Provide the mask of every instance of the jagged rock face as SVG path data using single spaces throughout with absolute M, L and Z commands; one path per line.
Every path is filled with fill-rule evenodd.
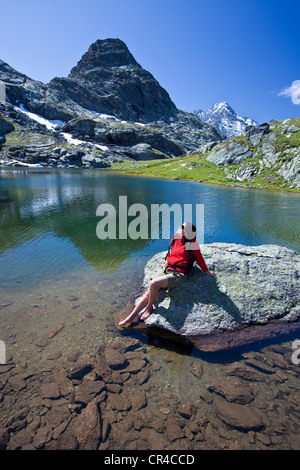
M 228 165 L 232 164 L 237 165 L 244 162 L 247 159 L 253 156 L 252 152 L 247 145 L 243 145 L 234 141 L 224 147 L 213 150 L 207 158 L 207 160 L 217 165 Z
M 11 122 L 5 119 L 3 119 L 0 115 L 0 136 L 4 136 L 7 132 L 8 133 L 12 132 L 14 128 Z
M 112 122 L 96 121 L 89 119 L 79 119 L 77 120 L 73 120 L 63 126 L 62 130 L 71 134 L 77 138 L 81 139 L 82 137 L 87 136 L 94 141 L 105 145 L 122 147 L 126 147 L 128 152 L 130 146 L 131 147 L 140 144 L 148 144 L 154 149 L 167 155 L 176 156 L 182 155 L 184 152 L 184 148 L 169 139 L 162 134 L 147 127 L 140 127 L 134 124 L 120 125 L 119 121 Z
M 262 136 L 267 134 L 270 132 L 269 125 L 268 123 L 264 123 L 257 126 L 247 126 L 245 129 L 245 134 L 247 138 L 253 146 L 255 146 L 259 144 Z
M 128 49 L 125 43 L 119 39 L 107 39 L 105 40 L 98 40 L 92 44 L 77 65 L 71 71 L 70 78 L 77 77 L 81 74 L 86 75 L 87 70 L 93 70 L 96 68 L 119 67 L 123 66 L 138 65 L 135 59 Z
M 20 73 L 15 70 L 6 63 L 0 59 L 0 78 L 3 82 L 19 85 L 23 85 L 26 80 L 26 75 Z
M 246 180 L 253 181 L 256 175 L 260 176 L 263 172 L 267 178 L 266 172 L 270 171 L 274 173 L 274 178 L 283 177 L 285 181 L 289 184 L 291 188 L 300 188 L 300 153 L 299 149 L 300 127 L 297 119 L 292 119 L 274 123 L 265 123 L 255 126 L 248 126 L 245 131 L 245 136 L 228 139 L 221 143 L 215 145 L 208 155 L 207 160 L 215 165 L 227 167 L 231 165 L 237 165 L 236 170 L 233 167 L 224 169 L 228 179 L 240 181 Z
M 49 85 L 50 89 L 62 93 L 83 107 L 96 112 L 108 114 L 130 121 L 149 122 L 167 118 L 176 114 L 177 109 L 166 91 L 159 84 L 150 73 L 144 70 L 136 61 L 123 41 L 117 39 L 97 40 L 83 56 L 77 65 L 71 71 L 68 78 L 54 78 Z
M 39 134 L 43 144 L 45 135 L 50 135 L 57 140 L 48 148 L 46 157 L 40 161 L 45 165 L 77 165 L 110 166 L 112 161 L 133 160 L 174 157 L 184 155 L 188 152 L 197 150 L 203 142 L 222 141 L 223 137 L 212 127 L 202 122 L 195 115 L 178 110 L 166 91 L 159 84 L 152 75 L 141 67 L 130 52 L 124 42 L 118 39 L 96 40 L 66 78 L 55 78 L 48 84 L 36 81 L 17 71 L 4 62 L 0 60 L 0 81 L 4 82 L 6 90 L 6 102 L 0 110 L 2 120 L 11 121 L 11 125 L 9 130 L 13 130 L 12 123 L 17 125 L 16 132 L 20 134 L 20 125 L 27 135 L 20 135 L 22 142 L 22 148 L 18 150 L 1 136 L 2 162 L 8 163 L 19 154 L 20 163 L 39 163 L 35 140 Z M 73 135 L 78 141 L 70 145 L 82 145 L 79 158 L 77 149 L 71 149 L 71 154 L 68 160 L 64 154 L 57 158 L 59 148 L 63 154 L 63 146 Z M 40 124 L 40 116 L 48 121 L 61 121 L 58 128 Z M 32 147 L 32 138 L 28 132 L 36 134 Z M 67 138 L 65 133 L 71 133 Z
M 77 116 L 81 116 L 87 110 L 111 115 L 129 121 L 148 122 L 166 119 L 176 115 L 178 111 L 165 89 L 163 89 L 151 74 L 140 66 L 129 51 L 125 43 L 118 39 L 97 40 L 88 51 L 71 71 L 67 78 L 55 78 L 47 85 L 31 79 L 16 71 L 4 62 L 0 60 L 0 79 L 6 83 L 8 100 L 13 103 L 20 101 L 32 112 L 43 115 L 47 119 L 69 120 Z

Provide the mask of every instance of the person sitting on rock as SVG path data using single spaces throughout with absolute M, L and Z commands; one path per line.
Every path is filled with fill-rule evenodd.
M 129 316 L 119 322 L 119 326 L 124 326 L 128 323 L 131 323 L 138 314 L 145 308 L 145 310 L 140 317 L 140 320 L 146 320 L 153 311 L 153 304 L 158 298 L 160 289 L 173 289 L 183 284 L 192 268 L 195 260 L 202 271 L 211 276 L 216 276 L 214 272 L 209 271 L 200 250 L 200 246 L 196 240 L 196 227 L 189 222 L 186 222 L 179 227 L 177 232 L 173 236 L 169 245 L 169 250 L 167 255 L 165 268 L 162 272 L 158 273 L 156 277 L 151 280 L 148 290 L 137 304 Z

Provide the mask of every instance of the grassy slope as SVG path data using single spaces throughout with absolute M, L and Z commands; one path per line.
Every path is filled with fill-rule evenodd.
M 291 189 L 289 184 L 280 176 L 276 172 L 288 157 L 287 150 L 292 147 L 300 147 L 300 132 L 296 132 L 289 137 L 280 133 L 283 125 L 281 121 L 271 127 L 271 132 L 277 132 L 276 151 L 280 152 L 280 163 L 272 168 L 264 168 L 260 175 L 256 175 L 250 180 L 244 180 L 241 182 L 228 178 L 225 170 L 233 174 L 240 165 L 250 164 L 259 168 L 259 151 L 257 157 L 247 159 L 243 164 L 239 165 L 217 166 L 211 163 L 206 160 L 208 153 L 202 155 L 198 154 L 188 156 L 169 159 L 146 161 L 115 163 L 111 169 L 123 173 L 135 175 L 165 178 L 195 181 L 200 181 L 208 183 L 227 184 L 268 189 L 274 189 L 284 191 L 300 192 L 300 189 Z M 234 138 L 235 141 L 250 145 L 245 136 L 239 136 Z M 295 118 L 290 120 L 290 125 L 295 124 L 300 127 L 300 118 Z M 253 151 L 258 149 L 252 147 Z

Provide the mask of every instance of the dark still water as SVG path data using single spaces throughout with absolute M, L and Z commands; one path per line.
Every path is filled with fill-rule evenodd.
M 140 288 L 146 261 L 156 253 L 167 249 L 168 239 L 130 239 L 100 240 L 95 233 L 100 218 L 95 215 L 99 204 L 111 204 L 118 210 L 120 196 L 127 196 L 128 207 L 136 203 L 145 205 L 150 210 L 151 204 L 204 204 L 204 243 L 220 242 L 237 243 L 248 245 L 278 244 L 299 252 L 300 248 L 300 195 L 177 181 L 123 176 L 104 171 L 2 168 L 0 175 L 0 340 L 5 342 L 8 360 L 16 365 L 46 371 L 65 363 L 77 351 L 80 359 L 122 335 L 115 327 L 113 313 L 125 307 L 130 294 Z M 243 365 L 245 360 L 257 361 L 268 356 L 260 350 L 211 356 L 188 351 L 157 338 L 139 338 L 146 346 L 147 363 L 151 365 L 150 377 L 141 390 L 147 394 L 146 420 L 160 395 L 162 412 L 155 419 L 171 419 L 172 411 L 188 400 L 197 405 L 208 418 L 201 436 L 192 428 L 177 439 L 167 438 L 163 448 L 187 440 L 191 448 L 230 448 L 227 425 L 219 431 L 212 444 L 205 438 L 217 430 L 216 411 L 207 397 L 207 384 L 225 374 L 224 364 L 231 368 L 236 361 Z M 252 434 L 244 445 L 257 448 L 272 446 L 279 448 L 289 448 L 295 444 L 291 437 L 299 423 L 298 413 L 286 410 L 288 393 L 291 400 L 290 406 L 295 405 L 297 389 L 294 382 L 298 371 L 293 370 L 290 383 L 286 371 L 277 377 L 280 383 L 257 380 L 258 388 L 252 392 L 257 399 L 256 407 L 262 415 L 270 405 L 265 397 L 280 401 L 269 413 L 269 430 L 266 437 L 256 439 Z M 142 437 L 141 426 L 132 426 L 132 438 L 121 443 L 112 421 L 111 432 L 103 445 L 107 448 L 144 448 L 146 436 Z M 130 394 L 136 387 L 135 376 L 124 383 L 123 392 Z M 111 420 L 113 408 L 108 399 L 103 406 L 103 412 Z M 49 332 L 63 324 L 59 333 L 49 340 Z M 279 353 L 268 351 L 274 366 Z M 246 436 L 239 430 L 234 430 L 236 440 Z M 152 428 L 152 438 L 161 432 Z M 132 413 L 124 408 L 119 413 Z M 284 417 L 286 411 L 290 423 Z M 171 223 L 170 236 L 174 228 Z

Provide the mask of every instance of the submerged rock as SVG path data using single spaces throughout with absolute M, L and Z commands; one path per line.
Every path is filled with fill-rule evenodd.
M 221 399 L 215 399 L 214 403 L 217 414 L 220 419 L 231 427 L 245 431 L 258 430 L 264 427 L 262 419 L 257 412 L 252 409 L 248 407 L 243 405 L 230 403 L 225 400 Z
M 271 245 L 264 245 L 252 247 L 234 244 L 215 243 L 203 246 L 201 250 L 209 269 L 216 273 L 216 278 L 207 275 L 195 267 L 194 274 L 181 286 L 171 291 L 161 290 L 157 304 L 153 312 L 144 323 L 147 327 L 154 327 L 174 334 L 193 339 L 222 332 L 231 332 L 258 325 L 265 325 L 275 320 L 281 322 L 292 322 L 300 319 L 300 256 L 295 252 L 283 247 Z M 143 288 L 148 287 L 150 281 L 164 265 L 165 253 L 158 253 L 146 264 Z

